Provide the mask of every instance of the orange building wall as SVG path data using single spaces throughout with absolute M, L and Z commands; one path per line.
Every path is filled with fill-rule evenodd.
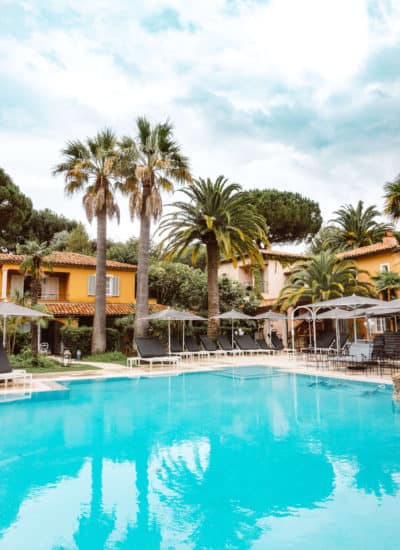
M 357 264 L 358 269 L 368 271 L 370 275 L 362 274 L 360 276 L 360 280 L 369 281 L 371 283 L 370 276 L 374 276 L 378 274 L 381 270 L 381 264 L 389 264 L 389 271 L 400 273 L 400 252 L 387 252 L 379 254 L 357 258 L 352 259 Z
M 66 282 L 60 281 L 60 285 L 59 289 L 60 297 L 66 294 L 68 302 L 93 303 L 96 297 L 88 295 L 88 275 L 95 275 L 95 270 L 91 268 L 83 268 L 73 267 L 55 266 L 49 273 L 48 271 L 49 276 L 57 276 L 58 273 L 68 275 Z M 135 302 L 135 273 L 131 271 L 107 270 L 107 274 L 120 277 L 119 296 L 107 296 L 106 299 L 108 303 L 119 303 L 130 304 Z M 19 273 L 18 268 L 15 264 L 4 264 L 0 270 L 0 290 L 2 287 L 2 271 L 8 269 L 8 296 L 10 289 L 11 272 L 15 274 Z M 66 301 L 62 299 L 57 301 Z

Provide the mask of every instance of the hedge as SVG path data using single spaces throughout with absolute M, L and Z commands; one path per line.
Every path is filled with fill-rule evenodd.
M 65 327 L 61 330 L 64 347 L 64 349 L 71 351 L 73 357 L 76 357 L 76 353 L 79 348 L 83 357 L 91 354 L 91 344 L 93 329 L 92 327 L 81 326 L 83 327 Z M 108 328 L 106 330 L 106 347 L 107 351 L 119 351 L 120 335 L 118 329 Z

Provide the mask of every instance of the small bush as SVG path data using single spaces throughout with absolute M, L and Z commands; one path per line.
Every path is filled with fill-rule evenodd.
M 15 346 L 13 351 L 17 354 L 31 347 L 31 335 L 30 331 L 28 332 L 17 332 L 15 336 Z
M 76 353 L 78 349 L 81 351 L 82 357 L 90 355 L 91 351 L 91 343 L 93 330 L 92 327 L 87 327 L 84 326 L 80 327 L 64 327 L 62 330 L 62 336 L 64 345 L 64 349 L 68 349 L 71 353 L 73 357 L 76 357 Z M 107 350 L 116 351 L 119 347 L 120 335 L 118 329 L 108 328 L 106 330 L 106 344 Z
M 100 354 L 90 355 L 85 357 L 85 361 L 98 362 L 112 363 L 116 363 L 126 365 L 126 357 L 123 353 L 118 351 L 108 352 Z
M 60 367 L 60 363 L 54 360 L 42 355 L 33 355 L 30 350 L 26 350 L 18 355 L 10 355 L 10 362 L 13 368 L 29 369 L 30 368 L 45 368 L 52 369 L 50 368 Z

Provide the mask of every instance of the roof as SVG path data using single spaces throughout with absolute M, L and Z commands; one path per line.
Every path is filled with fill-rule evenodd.
M 260 253 L 267 258 L 288 259 L 292 259 L 297 260 L 306 258 L 309 256 L 299 253 L 291 252 L 269 249 L 259 249 Z M 231 260 L 222 260 L 220 264 L 227 263 L 231 263 Z
M 96 267 L 96 257 L 70 252 L 53 252 L 44 259 L 54 266 L 64 266 L 68 267 L 72 266 L 79 267 Z M 106 267 L 111 270 L 136 271 L 136 267 L 135 265 L 123 263 L 111 260 L 106 260 Z M 9 254 L 0 253 L 0 264 L 8 263 L 19 264 L 25 259 L 25 255 Z
M 95 307 L 94 303 L 49 303 L 45 305 L 47 311 L 55 316 L 94 316 Z M 135 306 L 131 304 L 106 304 L 106 316 L 120 316 L 129 315 L 135 313 Z M 150 307 L 152 311 L 156 311 L 164 309 L 167 307 L 157 304 L 152 304 Z
M 259 251 L 265 256 L 270 257 L 286 258 L 301 259 L 307 258 L 307 255 L 300 253 L 298 253 L 283 251 L 268 249 L 263 249 Z
M 388 252 L 394 252 L 399 251 L 400 247 L 399 243 L 393 235 L 384 237 L 382 242 L 377 243 L 370 245 L 357 248 L 338 253 L 337 256 L 344 259 L 349 259 Z

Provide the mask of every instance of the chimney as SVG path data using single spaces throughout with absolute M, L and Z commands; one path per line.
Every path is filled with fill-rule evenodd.
M 392 231 L 387 231 L 385 236 L 384 236 L 382 241 L 384 245 L 388 246 L 389 247 L 395 247 L 399 245 L 399 243 L 397 239 L 393 234 Z

